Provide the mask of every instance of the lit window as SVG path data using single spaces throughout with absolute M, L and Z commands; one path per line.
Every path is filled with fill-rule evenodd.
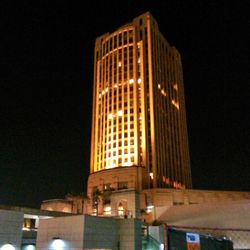
M 117 88 L 117 84 L 115 84 L 114 87 Z
M 176 101 L 172 99 L 172 103 L 179 111 L 179 103 Z
M 102 92 L 102 95 L 106 94 L 105 93 L 104 89 Z
M 122 203 L 119 203 L 118 210 L 118 214 L 119 216 L 123 216 L 124 214 L 124 209 Z
M 104 209 L 104 213 L 107 215 L 111 215 L 111 206 L 105 206 Z
M 92 215 L 96 216 L 97 214 L 97 209 L 95 208 L 93 208 L 92 213 Z
M 121 67 L 122 65 L 122 63 L 120 62 L 118 62 L 118 67 Z
M 167 96 L 167 95 L 164 89 L 163 90 L 162 88 L 161 93 L 163 96 Z
M 151 179 L 153 180 L 154 177 L 152 172 L 149 174 Z
M 138 63 L 139 65 L 141 61 L 139 57 L 138 59 Z
M 141 78 L 139 78 L 138 81 L 139 85 L 142 81 Z
M 147 206 L 146 211 L 149 213 L 153 211 L 151 210 L 155 207 L 154 206 L 151 202 L 147 204 Z
M 128 189 L 128 182 L 118 182 L 118 190 L 124 189 Z
M 159 85 L 158 83 L 158 89 L 162 88 L 161 87 L 160 83 Z
M 129 161 L 124 163 L 124 166 L 132 166 L 133 164 L 130 160 Z
M 105 92 L 108 92 L 108 86 L 105 90 Z
M 176 84 L 174 84 L 173 87 L 177 92 L 178 90 L 178 85 Z
M 112 119 L 113 116 L 111 112 L 108 116 L 108 119 Z
M 130 79 L 129 81 L 129 85 L 130 84 L 134 83 L 134 79 Z
M 123 111 L 121 110 L 118 111 L 118 116 L 122 116 L 123 115 Z

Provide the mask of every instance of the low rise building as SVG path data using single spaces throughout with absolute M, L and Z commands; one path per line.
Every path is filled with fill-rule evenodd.
M 127 220 L 84 215 L 74 215 L 61 218 L 54 218 L 47 220 L 42 220 L 39 227 L 37 241 L 37 250 L 48 249 L 101 249 L 106 250 L 111 249 L 115 250 L 122 249 L 135 250 L 142 249 L 141 244 L 142 244 L 141 235 L 141 221 L 137 219 L 125 219 Z
M 0 250 L 31 250 L 35 249 L 37 233 L 39 226 L 39 222 L 43 219 L 47 219 L 55 217 L 59 217 L 69 215 L 68 213 L 59 212 L 43 211 L 39 209 L 27 208 L 23 207 L 13 206 L 0 205 Z

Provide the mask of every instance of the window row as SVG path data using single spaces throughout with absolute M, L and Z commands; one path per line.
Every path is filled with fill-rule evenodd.
M 130 136 L 131 140 L 134 136 L 134 132 L 129 133 L 128 135 L 127 131 L 126 133 L 121 133 L 117 134 L 115 133 L 114 132 L 113 137 L 110 135 L 105 137 L 106 140 L 105 141 L 111 142 L 112 138 L 114 141 L 118 139 L 119 140 L 123 138 L 128 138 L 128 136 Z
M 134 162 L 134 158 L 133 156 L 129 157 L 128 155 L 124 155 L 122 159 L 120 156 L 120 159 L 119 157 L 117 162 L 117 159 L 112 159 L 113 158 L 109 159 L 110 158 L 103 160 L 99 161 L 101 162 L 97 161 L 97 163 L 101 164 L 105 164 L 103 165 L 106 166 L 112 164 L 116 165 L 117 164 L 127 163 L 131 162 L 132 163 Z
M 114 150 L 104 154 L 104 159 L 105 157 L 118 156 L 118 158 L 123 156 L 125 154 L 134 154 L 134 150 L 132 147 L 130 150 L 126 149 L 123 150 L 125 151 L 119 150 L 118 151 Z M 100 155 L 101 157 L 101 154 Z
M 108 53 L 114 49 L 121 46 L 133 43 L 133 30 L 128 30 L 130 31 L 125 31 L 121 33 L 117 34 L 119 35 L 116 34 L 108 39 L 107 41 L 103 42 L 102 47 L 102 49 L 103 55 Z

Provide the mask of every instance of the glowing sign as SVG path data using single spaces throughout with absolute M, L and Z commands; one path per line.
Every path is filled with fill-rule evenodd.
M 199 234 L 191 233 L 186 233 L 186 234 L 187 250 L 200 250 L 200 239 Z

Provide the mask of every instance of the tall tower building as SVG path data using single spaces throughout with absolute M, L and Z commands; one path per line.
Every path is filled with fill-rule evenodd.
M 192 188 L 191 177 L 184 94 L 181 58 L 175 47 L 170 46 L 159 30 L 158 25 L 151 14 L 147 12 L 111 33 L 107 33 L 97 38 L 95 45 L 93 102 L 90 174 L 88 188 L 91 192 L 97 187 L 104 190 L 111 186 L 114 190 L 123 187 L 133 187 L 137 189 L 154 188 Z

